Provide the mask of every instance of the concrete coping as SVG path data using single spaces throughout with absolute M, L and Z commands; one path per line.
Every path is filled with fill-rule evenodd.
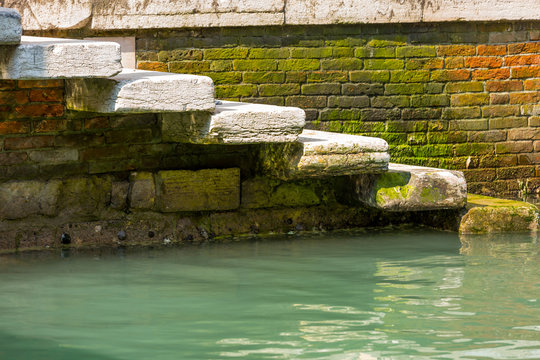
M 388 145 L 386 141 L 379 138 L 363 136 L 312 130 L 304 130 L 297 140 L 304 145 L 304 155 L 343 154 L 374 152 L 388 152 Z
M 211 78 L 204 76 L 168 73 L 129 69 L 125 69 L 119 74 L 109 78 L 85 79 L 75 79 L 66 81 L 66 99 L 67 107 L 72 110 L 102 113 L 180 112 L 191 111 L 201 111 L 210 112 L 215 110 L 214 86 Z
M 12 45 L 20 43 L 22 33 L 21 18 L 20 14 L 17 10 L 8 8 L 0 7 L 0 45 Z
M 0 79 L 55 79 L 109 77 L 117 74 L 122 70 L 121 61 L 120 45 L 110 42 L 106 42 L 82 40 L 49 38 L 42 37 L 22 36 L 20 44 L 16 46 L 5 46 L 0 52 Z

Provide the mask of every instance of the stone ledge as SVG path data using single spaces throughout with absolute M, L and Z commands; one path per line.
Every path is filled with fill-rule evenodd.
M 202 113 L 186 113 L 162 114 L 162 132 L 164 141 L 203 144 L 242 144 L 265 143 L 277 143 L 292 142 L 296 140 L 305 123 L 305 112 L 299 108 L 223 101 L 218 101 L 214 114 Z
M 120 47 L 117 43 L 66 39 L 46 38 L 22 36 L 20 45 L 14 46 L 4 46 L 0 48 L 0 79 L 54 79 L 108 77 L 118 74 L 121 70 L 121 60 Z
M 369 206 L 388 211 L 419 211 L 445 209 L 457 209 L 462 208 L 466 205 L 467 189 L 466 182 L 462 172 L 432 168 L 391 163 L 388 168 L 388 172 L 369 176 L 359 176 L 352 179 L 355 187 L 355 192 L 358 200 Z
M 19 44 L 21 37 L 22 32 L 21 21 L 21 17 L 17 10 L 13 9 L 6 8 L 0 7 L 0 45 L 10 45 Z
M 114 113 L 169 112 L 200 111 L 213 111 L 215 107 L 213 82 L 210 77 L 128 69 L 124 69 L 120 74 L 110 78 L 84 79 L 74 79 L 66 81 L 66 105 L 69 110 L 84 111 L 109 114 Z

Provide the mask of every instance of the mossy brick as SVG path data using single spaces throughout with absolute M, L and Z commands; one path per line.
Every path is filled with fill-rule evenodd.
M 511 77 L 515 79 L 531 78 L 540 77 L 540 66 L 526 66 L 522 67 L 516 67 L 511 69 Z
M 333 57 L 337 58 L 342 57 L 351 57 L 355 56 L 355 49 L 350 47 L 336 47 L 334 48 L 333 49 Z
M 528 126 L 533 127 L 540 127 L 540 116 L 530 116 L 528 120 Z
M 140 51 L 136 53 L 136 60 L 139 61 L 158 61 L 159 57 L 158 56 L 158 52 L 152 51 Z
M 443 131 L 441 132 L 428 132 L 427 137 L 428 143 L 433 144 L 456 144 L 463 143 L 467 142 L 467 134 L 463 132 L 459 131 Z
M 424 83 L 424 90 L 426 94 L 439 94 L 443 93 L 445 83 L 431 82 L 427 82 L 429 83 Z
M 299 107 L 304 109 L 309 108 L 325 108 L 327 104 L 327 96 L 289 96 L 285 98 L 285 105 L 290 106 Z
M 382 122 L 369 122 L 353 120 L 351 121 L 330 121 L 324 122 L 317 128 L 319 129 L 332 132 L 336 132 L 352 134 L 364 134 L 376 132 L 381 132 L 385 131 L 385 124 Z
M 287 59 L 290 55 L 290 48 L 249 48 L 248 59 Z
M 471 56 L 476 54 L 476 47 L 473 45 L 441 45 L 437 47 L 438 55 L 441 56 Z
M 358 120 L 362 119 L 362 114 L 361 110 L 357 109 L 326 109 L 321 111 L 320 116 L 321 121 L 337 120 Z
M 413 44 L 437 44 L 444 43 L 448 42 L 448 34 L 437 31 L 431 31 L 423 33 L 411 33 L 409 36 L 410 42 Z
M 473 119 L 481 117 L 481 107 L 451 107 L 443 109 L 442 118 L 450 120 L 459 119 Z
M 495 153 L 495 146 L 490 143 L 464 143 L 455 145 L 455 155 L 458 156 L 481 155 L 487 155 Z
M 376 133 L 372 133 L 368 134 L 368 136 L 380 138 L 384 139 L 389 144 L 397 145 L 398 144 L 406 144 L 407 142 L 407 134 L 405 133 L 399 133 L 379 132 L 381 133 L 374 132 Z
M 441 108 L 432 108 L 429 107 L 425 108 L 418 108 L 402 109 L 402 120 L 409 120 L 430 119 L 439 119 L 441 116 Z
M 528 105 L 522 105 L 521 108 L 521 114 L 524 115 L 533 115 L 535 116 L 540 115 L 540 104 L 530 104 Z
M 278 60 L 278 70 L 285 71 L 295 71 L 320 70 L 320 60 L 316 59 L 290 59 L 286 60 Z
M 475 81 L 476 82 L 451 82 L 446 84 L 445 91 L 450 94 L 459 93 L 476 92 L 480 92 L 484 91 L 484 86 L 483 82 L 479 82 Z
M 137 69 L 141 70 L 154 71 L 164 72 L 168 72 L 168 66 L 166 63 L 154 61 L 138 61 L 137 64 Z
M 428 127 L 428 121 L 403 121 L 386 121 L 386 131 L 395 133 L 406 132 L 423 132 L 427 131 Z
M 273 97 L 255 97 L 251 98 L 247 97 L 243 97 L 242 100 L 243 102 L 252 103 L 263 104 L 280 106 L 284 106 L 285 104 L 285 100 L 283 96 L 277 96 Z
M 489 43 L 507 43 L 524 41 L 528 40 L 528 31 L 505 31 L 503 32 L 493 32 L 489 33 Z
M 257 92 L 257 85 L 247 85 L 241 84 L 243 85 L 219 85 L 215 87 L 215 93 L 217 98 L 232 98 L 254 96 Z
M 321 60 L 321 68 L 324 70 L 361 70 L 363 67 L 363 60 L 355 58 L 338 58 L 334 59 Z
M 341 94 L 341 84 L 331 83 L 316 83 L 314 84 L 308 84 L 302 85 L 301 90 L 302 94 L 307 95 L 322 95 Z
M 154 177 L 151 172 L 138 172 L 130 174 L 129 183 L 129 194 L 128 196 L 130 209 L 145 209 L 149 210 L 153 208 L 155 203 L 156 197 Z
M 467 136 L 470 143 L 481 143 L 479 142 L 487 143 L 491 143 L 503 141 L 507 140 L 507 131 L 503 130 L 489 130 L 487 131 L 478 131 L 468 132 Z
M 406 163 L 401 160 L 402 158 L 407 157 L 412 157 L 414 156 L 413 147 L 407 144 L 405 145 L 400 144 L 396 145 L 392 144 L 389 144 L 389 152 L 393 161 L 396 161 L 400 163 Z
M 366 59 L 365 62 L 365 70 L 399 70 L 403 69 L 405 65 L 403 60 L 395 59 Z
M 303 83 L 307 81 L 307 72 L 303 71 L 289 71 L 285 73 L 286 77 L 285 82 L 290 83 Z
M 468 183 L 479 182 L 491 182 L 497 179 L 497 175 L 495 169 L 463 169 L 462 171 L 464 175 L 466 180 Z
M 156 175 L 157 190 L 158 198 L 158 205 L 161 211 L 166 212 L 191 211 L 230 210 L 238 208 L 240 204 L 240 169 L 236 168 L 230 168 L 228 169 L 205 169 L 196 171 L 180 170 L 159 171 Z
M 413 152 L 414 156 L 419 157 L 425 158 L 438 157 L 446 157 L 454 155 L 454 144 L 427 144 L 429 145 L 417 146 L 419 147 L 413 146 Z
M 208 76 L 208 77 L 212 78 L 213 81 L 215 85 L 228 84 L 238 84 L 242 82 L 242 73 L 238 72 L 209 72 L 207 73 L 200 73 L 200 75 Z
M 323 39 L 307 38 L 303 36 L 289 36 L 285 37 L 281 37 L 281 46 L 300 47 L 320 47 L 324 46 L 325 41 Z
M 449 103 L 449 99 L 447 95 L 413 95 L 411 98 L 411 107 L 439 107 L 448 106 Z
M 489 129 L 507 129 L 525 127 L 527 126 L 528 121 L 526 117 L 505 117 L 503 118 L 493 118 L 489 119 Z
M 521 43 L 508 44 L 508 54 L 512 54 L 533 53 L 539 53 L 540 51 L 540 43 L 536 41 L 531 42 Z
M 498 179 L 512 179 L 510 180 L 521 179 L 532 178 L 536 176 L 535 166 L 520 166 L 516 167 L 502 167 L 496 169 Z
M 210 70 L 213 71 L 219 72 L 228 71 L 232 71 L 233 69 L 233 64 L 232 60 L 216 60 L 211 62 L 210 66 Z
M 462 81 L 469 80 L 471 76 L 471 72 L 468 70 L 434 70 L 431 72 L 430 81 L 439 81 L 443 82 L 452 81 Z
M 385 92 L 384 90 L 385 95 L 401 95 L 420 94 L 424 93 L 424 85 L 420 83 L 402 83 L 400 84 L 385 84 L 384 86 Z
M 328 96 L 328 107 L 349 108 L 362 108 L 370 106 L 370 98 L 367 96 Z
M 491 105 L 482 107 L 482 117 L 487 118 L 497 117 L 501 117 L 516 116 L 520 114 L 520 107 L 516 105 L 515 106 L 507 105 Z
M 169 72 L 176 73 L 184 73 L 195 74 L 210 71 L 211 66 L 211 62 L 207 61 L 173 61 L 168 63 L 169 68 Z
M 429 79 L 429 71 L 423 70 L 405 70 L 401 71 L 391 71 L 390 82 L 399 83 L 427 82 Z
M 244 83 L 256 84 L 273 83 L 281 83 L 285 82 L 285 72 L 245 72 L 241 74 Z
M 310 82 L 348 82 L 348 72 L 344 71 L 315 71 L 307 74 L 307 81 Z
M 410 144 L 411 145 L 425 145 L 429 142 L 427 140 L 427 135 L 424 133 L 410 133 L 406 134 L 406 143 Z
M 293 58 L 308 59 L 327 58 L 332 57 L 333 51 L 332 47 L 312 48 L 300 48 L 294 47 L 296 48 L 291 48 L 290 53 L 290 57 Z
M 367 43 L 366 39 L 365 39 L 358 37 L 338 37 L 340 38 L 330 39 L 325 39 L 325 45 L 327 46 L 338 47 L 338 48 L 363 46 Z M 323 32 L 326 29 L 328 28 L 323 28 Z
M 367 44 L 368 46 L 373 47 L 380 47 L 399 46 L 403 46 L 407 44 L 407 37 L 404 35 L 393 35 L 386 37 L 378 36 L 370 40 Z
M 390 72 L 384 70 L 382 71 L 350 71 L 349 75 L 351 82 L 369 82 L 384 83 L 389 82 L 390 78 Z
M 528 79 L 523 82 L 524 86 L 524 90 L 540 90 L 540 79 Z
M 412 58 L 407 60 L 405 63 L 405 68 L 408 70 L 420 70 L 425 69 L 423 70 L 442 69 L 444 64 L 443 59 L 439 58 Z
M 512 141 L 510 142 L 501 142 L 495 144 L 495 149 L 497 154 L 516 153 L 527 153 L 533 151 L 533 141 Z
M 343 95 L 384 95 L 384 88 L 383 84 L 359 83 L 354 84 L 343 84 L 342 91 Z
M 233 59 L 243 59 L 247 57 L 249 49 L 236 47 L 234 48 L 224 48 L 204 49 L 204 59 L 207 60 Z
M 402 95 L 400 96 L 379 96 L 371 98 L 371 106 L 375 108 L 382 108 L 403 107 L 409 107 L 409 97 Z
M 455 94 L 451 95 L 451 106 L 461 107 L 464 106 L 485 105 L 489 104 L 489 94 L 483 93 L 476 93 L 472 94 Z
M 163 50 L 157 53 L 157 60 L 161 62 L 177 61 L 192 60 L 199 60 L 199 61 L 203 59 L 203 50 L 197 49 L 177 49 L 165 51 Z
M 362 109 L 362 115 L 361 119 L 365 121 L 379 121 L 396 120 L 400 118 L 400 109 L 394 108 L 387 109 L 379 108 L 381 109 L 373 108 L 366 109 Z
M 534 91 L 533 92 L 529 92 L 517 93 L 517 92 L 509 94 L 509 103 L 512 104 L 536 104 L 540 103 L 540 92 Z
M 500 68 L 503 64 L 503 59 L 498 57 L 487 57 L 478 56 L 474 57 L 464 57 L 464 66 L 470 68 Z M 504 64 L 507 66 L 511 66 L 512 65 Z
M 456 56 L 454 57 L 448 57 L 444 58 L 444 68 L 449 69 L 459 69 L 464 67 L 464 57 L 460 56 Z
M 473 70 L 472 74 L 471 75 L 472 80 L 492 80 L 497 79 L 501 80 L 510 78 L 510 69 L 508 68 L 501 68 L 499 69 Z
M 465 119 L 463 120 L 449 120 L 449 131 L 479 131 L 488 129 L 488 119 Z
M 259 96 L 270 96 L 291 95 L 296 95 L 300 93 L 300 84 L 260 84 L 258 90 Z
M 478 45 L 477 48 L 477 55 L 482 56 L 502 56 L 506 55 L 507 51 L 507 49 L 506 45 Z M 513 44 L 509 44 L 510 46 Z
M 433 57 L 437 56 L 437 50 L 435 46 L 404 46 L 396 48 L 396 57 L 400 58 L 401 57 L 411 58 L 414 57 Z
M 237 71 L 273 71 L 277 69 L 277 61 L 270 59 L 259 59 L 255 60 L 233 60 L 233 69 Z
M 354 55 L 359 58 L 394 58 L 396 53 L 395 47 L 379 47 L 381 48 L 373 47 L 361 47 L 355 49 Z
M 537 128 L 533 128 L 528 127 L 524 128 L 510 129 L 508 131 L 508 140 L 540 140 L 540 130 Z

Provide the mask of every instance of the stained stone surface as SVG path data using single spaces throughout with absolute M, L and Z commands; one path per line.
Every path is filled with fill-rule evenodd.
M 129 204 L 131 209 L 152 209 L 156 201 L 155 200 L 156 195 L 155 190 L 155 184 L 153 174 L 149 172 L 138 172 L 130 174 Z
M 106 42 L 22 36 L 20 45 L 14 46 L 0 46 L 0 79 L 50 79 L 107 77 L 117 75 L 121 70 L 121 60 L 120 47 L 117 43 Z
M 467 194 L 467 188 L 464 176 L 462 172 L 431 168 L 390 163 L 387 172 L 368 176 L 357 176 L 351 179 L 354 183 L 356 195 L 359 201 L 369 206 L 388 211 L 416 211 L 463 208 L 466 204 Z
M 126 113 L 204 111 L 213 111 L 215 107 L 214 96 L 214 86 L 211 78 L 204 76 L 177 74 L 129 69 L 125 69 L 119 74 L 110 78 L 80 79 L 73 79 L 66 81 L 66 106 L 70 109 L 80 111 L 87 111 L 101 113 Z
M 389 162 L 388 145 L 383 139 L 370 137 L 309 130 L 304 130 L 295 143 L 285 145 L 281 144 L 268 145 L 262 149 L 260 156 L 262 169 L 270 175 L 286 180 L 308 177 L 317 177 L 350 175 L 364 173 L 386 171 Z
M 206 144 L 218 143 L 223 144 L 279 143 L 291 142 L 296 141 L 305 123 L 305 112 L 298 108 L 224 101 L 218 101 L 214 114 L 204 113 L 186 113 L 162 114 L 162 131 L 164 141 Z
M 5 219 L 22 219 L 32 215 L 41 215 L 50 216 L 55 215 L 62 184 L 61 180 L 40 181 L 28 180 L 26 181 L 13 181 L 0 184 L 0 220 Z
M 22 31 L 21 22 L 21 17 L 17 10 L 6 8 L 0 7 L 0 45 L 11 45 L 20 43 Z

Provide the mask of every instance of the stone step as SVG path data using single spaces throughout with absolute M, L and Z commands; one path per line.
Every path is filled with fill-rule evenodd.
M 418 211 L 463 208 L 467 202 L 467 186 L 463 172 L 433 168 L 398 164 L 391 163 L 385 173 L 354 177 L 352 178 L 357 200 L 369 206 L 388 211 Z
M 117 43 L 94 41 L 21 36 L 21 44 L 14 46 L 1 46 L 0 51 L 0 79 L 54 79 L 108 77 L 116 75 L 122 70 L 121 61 L 120 47 Z
M 18 44 L 21 39 L 22 30 L 21 21 L 21 17 L 17 10 L 6 8 L 0 7 L 0 45 L 11 45 Z
M 81 79 L 66 80 L 66 108 L 73 110 L 112 114 L 110 113 L 173 112 L 196 111 L 213 111 L 215 107 L 214 92 L 214 86 L 211 78 L 204 76 L 177 74 L 129 69 L 124 69 L 120 74 L 109 78 Z
M 286 180 L 310 177 L 341 176 L 386 171 L 389 162 L 388 145 L 385 140 L 378 138 L 310 130 L 304 130 L 296 143 L 267 145 L 261 152 L 260 159 L 262 169 L 271 175 Z
M 203 144 L 244 144 L 267 143 L 283 143 L 296 141 L 305 124 L 305 112 L 299 108 L 225 101 L 218 101 L 214 114 L 199 112 L 161 114 L 163 141 Z

